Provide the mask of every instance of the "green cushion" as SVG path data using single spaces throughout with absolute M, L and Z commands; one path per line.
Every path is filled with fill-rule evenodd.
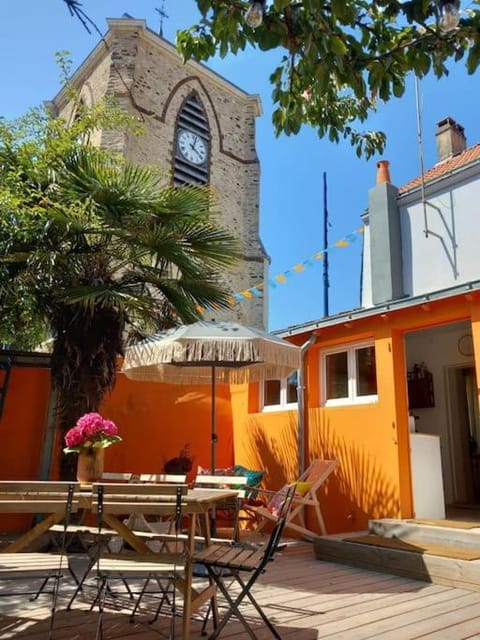
M 245 492 L 246 497 L 255 497 L 257 493 L 254 489 L 259 487 L 262 480 L 266 473 L 266 470 L 252 470 L 245 467 L 241 465 L 234 465 L 234 471 L 235 475 L 246 477 L 247 481 L 247 487 L 250 487 Z

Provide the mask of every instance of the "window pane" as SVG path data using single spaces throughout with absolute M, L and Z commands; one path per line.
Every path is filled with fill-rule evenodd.
M 375 353 L 375 348 L 372 346 L 359 349 L 356 350 L 356 368 L 357 390 L 357 396 L 376 395 L 377 391 L 376 366 Z
M 297 388 L 298 372 L 296 371 L 290 375 L 287 379 L 286 394 L 286 403 L 297 403 Z
M 279 405 L 280 403 L 280 394 L 281 384 L 280 380 L 268 380 L 264 382 L 264 406 Z
M 348 398 L 348 365 L 347 352 L 334 353 L 336 354 L 327 355 L 325 359 L 326 363 L 326 399 Z

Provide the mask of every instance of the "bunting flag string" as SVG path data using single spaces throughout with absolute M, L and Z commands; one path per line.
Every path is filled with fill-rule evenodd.
M 301 262 L 294 265 L 290 268 L 278 274 L 271 278 L 266 282 L 261 282 L 252 287 L 236 293 L 228 300 L 232 307 L 245 300 L 262 297 L 266 286 L 274 290 L 278 285 L 287 283 L 291 276 L 302 272 L 309 268 L 313 267 L 317 261 L 323 261 L 326 252 L 330 252 L 334 249 L 342 248 L 346 248 L 356 241 L 358 237 L 364 233 L 364 226 L 358 228 L 344 237 L 334 242 L 332 246 L 324 250 L 318 251 Z M 214 308 L 198 306 L 196 309 L 202 313 L 214 311 Z

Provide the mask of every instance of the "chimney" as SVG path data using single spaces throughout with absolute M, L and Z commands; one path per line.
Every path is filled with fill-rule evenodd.
M 384 303 L 404 297 L 403 284 L 403 273 L 400 216 L 397 201 L 397 188 L 391 183 L 389 169 L 389 161 L 383 160 L 377 163 L 377 179 L 376 184 L 369 192 L 368 216 L 369 220 L 370 256 L 370 269 L 372 300 L 374 305 Z
M 437 123 L 436 141 L 438 158 L 439 163 L 446 160 L 462 152 L 466 149 L 466 139 L 464 133 L 464 128 L 455 122 L 454 118 L 448 117 Z
M 385 160 L 377 161 L 377 173 L 376 184 L 391 183 L 389 168 L 389 161 Z

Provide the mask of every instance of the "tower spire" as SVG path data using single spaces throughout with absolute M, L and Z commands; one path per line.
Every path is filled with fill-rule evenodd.
M 163 21 L 169 17 L 166 13 L 165 10 L 165 0 L 162 0 L 161 5 L 160 7 L 156 7 L 155 10 L 159 15 L 159 34 L 162 38 L 163 36 Z

